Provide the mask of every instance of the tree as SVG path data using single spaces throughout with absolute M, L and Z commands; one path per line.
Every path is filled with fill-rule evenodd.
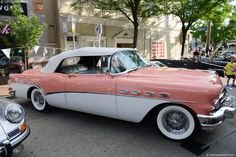
M 204 21 L 211 21 L 212 24 L 211 29 L 211 44 L 214 48 L 215 49 L 220 45 L 226 43 L 231 40 L 235 40 L 236 38 L 236 15 L 235 10 L 233 6 L 229 4 L 222 4 L 218 7 L 214 8 L 212 12 L 208 14 L 203 18 L 194 24 L 192 28 L 193 32 L 192 33 L 194 38 L 200 38 L 204 43 L 206 40 L 206 32 L 198 28 L 206 27 L 206 22 Z
M 156 1 L 160 1 L 158 0 L 111 0 L 76 0 L 71 6 L 75 9 L 77 9 L 85 4 L 91 4 L 96 8 L 102 10 L 104 10 L 110 12 L 115 12 L 123 14 L 133 25 L 134 26 L 133 45 L 135 49 L 137 45 L 138 34 L 139 24 L 144 21 L 153 16 L 159 15 L 159 8 L 156 2 Z
M 176 16 L 180 19 L 182 26 L 181 31 L 182 29 L 182 38 L 181 43 L 182 47 L 181 52 L 181 57 L 183 57 L 186 38 L 187 33 L 192 25 L 193 25 L 193 23 L 200 19 L 210 12 L 212 11 L 212 9 L 223 3 L 226 3 L 227 0 L 168 0 L 167 2 L 160 4 L 163 6 L 165 15 L 166 14 L 172 14 Z
M 22 47 L 24 50 L 25 58 L 26 68 L 28 68 L 28 56 L 29 50 L 30 50 L 36 45 L 38 45 L 39 41 L 39 39 L 41 36 L 43 32 L 46 27 L 45 25 L 41 23 L 37 16 L 28 17 L 24 15 L 21 14 L 23 11 L 18 1 L 13 1 L 13 3 L 10 9 L 14 18 L 9 19 L 8 22 L 11 29 L 11 35 L 17 44 L 16 46 Z

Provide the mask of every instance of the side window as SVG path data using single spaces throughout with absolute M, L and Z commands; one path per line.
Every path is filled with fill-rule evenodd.
M 62 61 L 60 65 L 57 70 L 57 72 L 67 74 L 78 74 L 76 73 L 83 74 L 90 74 L 105 73 L 108 69 L 108 60 L 109 56 L 83 56 L 79 57 L 76 57 L 68 58 Z
M 81 57 L 70 57 L 72 58 L 67 58 L 63 60 L 59 67 L 58 66 L 57 72 L 67 74 L 76 74 L 82 72 L 80 71 L 85 71 L 89 69 L 84 65 L 80 64 L 79 63 L 81 59 Z
M 113 57 L 112 55 L 111 62 L 111 72 L 113 73 L 117 73 L 124 72 L 126 69 L 123 65 L 121 61 L 122 58 L 119 54 L 118 52 L 117 55 L 116 53 Z
M 108 56 L 91 56 L 87 57 L 84 57 L 83 59 L 83 56 L 79 62 L 81 64 L 85 64 L 88 68 L 88 70 L 86 71 L 81 72 L 81 74 L 92 74 L 105 73 L 108 69 Z
M 75 65 L 79 62 L 80 58 L 81 57 L 70 57 L 72 58 L 67 58 L 63 60 L 61 66 L 68 66 Z
M 108 64 L 108 60 L 109 56 L 102 56 L 99 61 L 98 63 L 100 64 L 100 69 L 101 73 L 106 73 L 109 69 Z

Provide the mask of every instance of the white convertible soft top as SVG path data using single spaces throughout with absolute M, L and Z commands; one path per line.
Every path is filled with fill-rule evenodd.
M 128 50 L 134 50 L 136 49 L 128 48 L 106 48 L 88 47 L 83 47 L 85 48 L 81 48 L 73 50 L 65 51 L 49 59 L 48 63 L 46 65 L 41 71 L 45 73 L 53 73 L 61 62 L 66 58 L 74 57 L 79 56 L 108 56 L 112 55 L 117 52 Z

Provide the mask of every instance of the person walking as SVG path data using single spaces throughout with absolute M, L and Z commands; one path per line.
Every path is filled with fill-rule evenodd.
M 235 78 L 236 66 L 235 59 L 236 58 L 232 57 L 230 58 L 230 62 L 228 62 L 224 68 L 226 72 L 227 80 L 227 86 L 229 86 L 229 82 L 231 78 L 233 79 L 232 82 L 232 86 L 235 87 L 236 87 L 234 83 L 235 83 Z

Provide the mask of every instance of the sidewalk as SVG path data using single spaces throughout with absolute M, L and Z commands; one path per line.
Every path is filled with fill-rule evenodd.
M 8 90 L 9 86 L 7 85 L 0 85 L 0 96 L 10 96 L 10 93 L 9 95 Z
M 7 85 L 0 85 L 0 96 L 10 96 L 10 93 L 9 95 L 8 90 L 9 86 Z M 225 85 L 226 83 L 227 78 L 225 77 L 226 78 L 221 78 L 223 84 Z

